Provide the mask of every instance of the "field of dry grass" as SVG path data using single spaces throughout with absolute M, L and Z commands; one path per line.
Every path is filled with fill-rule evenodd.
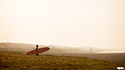
M 93 59 L 97 59 L 104 60 L 112 62 L 125 63 L 125 53 L 97 53 L 85 54 L 81 53 L 83 54 L 77 53 L 50 53 L 54 55 L 58 55 L 71 56 L 76 56 L 87 57 Z
M 26 54 L 22 52 L 12 51 L 4 50 L 0 50 L 0 69 L 3 70 L 117 70 L 117 67 L 125 67 L 125 63 L 118 63 L 106 61 L 105 60 L 91 59 L 87 57 L 73 56 L 62 56 L 52 55 L 46 54 L 42 54 L 38 56 L 33 55 L 29 56 L 25 55 Z

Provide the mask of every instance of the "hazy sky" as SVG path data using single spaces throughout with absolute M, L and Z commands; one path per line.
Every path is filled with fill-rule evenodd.
M 0 0 L 0 42 L 5 42 L 7 38 L 9 42 L 27 43 L 42 44 L 52 44 L 57 45 L 78 47 L 82 46 L 103 47 L 107 47 L 106 48 L 110 47 L 112 48 L 116 47 L 123 48 L 125 47 L 125 0 Z

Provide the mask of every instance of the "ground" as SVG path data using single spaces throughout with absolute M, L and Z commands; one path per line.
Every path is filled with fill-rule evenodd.
M 6 50 L 0 50 L 0 70 L 117 70 L 117 67 L 125 67 L 125 63 L 115 62 L 111 62 L 107 60 L 104 60 L 105 59 L 107 58 L 102 57 L 103 55 L 101 54 L 76 54 L 78 55 L 74 54 L 75 55 L 71 54 L 70 55 L 65 53 L 66 54 L 48 54 L 42 53 L 38 56 L 34 55 L 27 56 L 25 52 L 10 51 Z M 109 57 L 110 57 L 114 56 L 115 58 L 115 54 L 111 55 L 110 53 Z M 99 56 L 101 58 L 105 58 L 102 60 L 100 59 L 99 60 Z M 116 57 L 117 57 L 121 54 L 117 55 L 116 53 Z M 109 60 L 108 56 L 104 55 L 105 57 L 106 56 Z M 122 55 L 124 55 L 123 53 Z M 92 57 L 93 55 L 93 59 Z M 112 60 L 114 60 L 113 58 Z

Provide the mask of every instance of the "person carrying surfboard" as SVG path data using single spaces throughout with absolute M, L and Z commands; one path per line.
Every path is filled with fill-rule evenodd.
M 39 55 L 38 50 L 38 45 L 36 45 L 36 51 L 37 51 L 36 55 Z

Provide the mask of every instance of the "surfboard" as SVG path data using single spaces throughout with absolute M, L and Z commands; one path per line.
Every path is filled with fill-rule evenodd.
M 47 47 L 42 47 L 44 48 L 39 48 L 38 51 L 38 53 L 41 53 L 49 50 L 51 48 Z M 37 54 L 36 48 L 35 50 L 32 50 L 26 53 L 28 54 L 25 55 L 30 55 Z

